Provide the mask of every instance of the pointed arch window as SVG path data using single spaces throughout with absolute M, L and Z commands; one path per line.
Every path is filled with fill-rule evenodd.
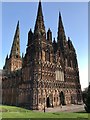
M 48 49 L 47 48 L 45 55 L 45 59 L 46 61 L 50 61 L 50 53 Z

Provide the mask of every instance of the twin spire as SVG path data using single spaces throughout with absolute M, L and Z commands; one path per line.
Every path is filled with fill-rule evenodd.
M 20 57 L 20 34 L 19 25 L 19 21 L 18 21 L 15 33 L 13 42 L 10 54 L 10 57 L 16 57 L 14 58 L 19 57 Z
M 60 11 L 59 13 L 59 17 L 58 28 L 58 32 L 60 32 L 63 33 L 61 32 L 65 33 L 64 30 L 62 19 Z
M 61 14 L 59 11 L 59 16 L 58 29 L 58 38 L 57 36 L 58 47 L 59 49 L 64 50 L 66 46 L 66 41 L 67 43 L 66 38 L 66 37 L 63 24 Z

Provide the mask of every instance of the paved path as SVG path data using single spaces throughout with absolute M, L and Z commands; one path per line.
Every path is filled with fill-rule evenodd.
M 67 106 L 62 106 L 62 108 L 60 107 L 50 108 L 46 108 L 46 112 L 77 112 L 85 110 L 84 109 L 84 105 L 69 105 Z
M 84 110 L 84 105 L 68 105 L 66 106 L 62 106 L 62 108 L 60 107 L 49 108 L 45 108 L 45 113 L 46 112 L 75 112 L 84 111 L 85 109 Z M 44 110 L 42 110 L 43 111 L 44 113 Z M 36 110 L 35 109 L 35 111 L 36 111 Z

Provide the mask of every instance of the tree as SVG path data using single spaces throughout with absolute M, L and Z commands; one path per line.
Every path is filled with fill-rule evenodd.
M 90 113 L 90 82 L 89 85 L 87 94 L 87 98 L 85 104 L 85 108 L 86 112 Z
M 83 90 L 82 93 L 82 98 L 85 105 L 87 98 L 88 88 L 89 87 L 85 88 L 84 92 Z

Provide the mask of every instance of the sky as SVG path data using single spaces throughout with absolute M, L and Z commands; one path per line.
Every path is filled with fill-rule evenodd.
M 72 41 L 76 50 L 78 62 L 79 69 L 80 75 L 80 81 L 82 89 L 83 89 L 88 86 L 88 3 L 86 2 L 43 2 L 42 5 L 44 20 L 46 31 L 47 31 L 49 27 L 52 30 L 53 38 L 55 37 L 57 40 L 58 23 L 59 11 L 61 12 L 63 23 L 66 35 L 67 39 L 69 36 Z M 10 54 L 10 52 L 13 40 L 16 27 L 16 26 L 19 19 L 20 25 L 20 42 L 21 54 L 26 52 L 26 48 L 28 39 L 28 33 L 31 27 L 32 31 L 34 28 L 36 19 L 38 4 L 37 2 L 12 2 L 14 3 L 8 2 L 3 2 L 2 5 L 2 47 L 2 62 L 0 62 L 0 68 L 2 68 L 5 62 L 5 58 L 7 54 Z

